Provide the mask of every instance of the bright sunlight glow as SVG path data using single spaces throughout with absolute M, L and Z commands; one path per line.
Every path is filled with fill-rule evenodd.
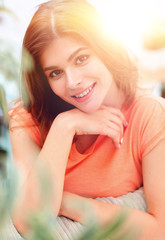
M 107 30 L 110 34 L 118 38 L 127 46 L 134 51 L 138 51 L 138 46 L 142 38 L 144 33 L 148 30 L 151 23 L 155 19 L 160 18 L 164 18 L 165 6 L 165 0 L 101 0 L 103 1 L 97 0 L 90 0 L 90 2 L 94 4 L 98 9 L 102 15 L 104 19 Z

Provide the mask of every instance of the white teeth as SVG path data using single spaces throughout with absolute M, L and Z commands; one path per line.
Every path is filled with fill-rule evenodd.
M 89 93 L 92 89 L 92 87 L 91 87 L 85 91 L 84 92 L 80 94 L 75 96 L 76 98 L 80 98 L 83 97 Z

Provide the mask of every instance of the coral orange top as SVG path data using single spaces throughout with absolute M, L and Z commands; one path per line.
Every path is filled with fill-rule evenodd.
M 72 192 L 83 196 L 95 198 L 96 197 L 104 197 L 111 196 L 116 197 L 127 193 L 133 191 L 142 186 L 143 182 L 142 169 L 142 163 L 143 157 L 151 151 L 161 140 L 165 138 L 165 99 L 149 95 L 145 95 L 140 97 L 136 97 L 134 101 L 129 108 L 122 110 L 128 122 L 128 126 L 125 130 L 124 135 L 124 140 L 120 149 L 116 148 L 110 138 L 106 136 L 99 135 L 97 139 L 87 151 L 83 154 L 79 153 L 76 148 L 75 143 L 73 143 L 71 148 L 65 175 L 64 190 Z M 41 139 L 39 129 L 37 126 L 27 128 L 27 132 L 32 139 L 41 147 Z M 33 121 L 30 114 L 25 110 L 21 112 L 26 118 L 27 122 Z

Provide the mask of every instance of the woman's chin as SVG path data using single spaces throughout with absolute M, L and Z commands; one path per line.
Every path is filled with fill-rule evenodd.
M 101 106 L 97 104 L 96 106 L 96 104 L 94 105 L 89 106 L 77 107 L 77 108 L 82 111 L 87 113 L 91 113 L 97 111 L 100 107 Z

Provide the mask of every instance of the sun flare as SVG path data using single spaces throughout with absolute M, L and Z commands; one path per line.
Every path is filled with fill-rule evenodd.
M 151 23 L 152 22 L 159 18 L 165 19 L 163 9 L 165 9 L 165 1 L 159 0 L 104 0 L 100 2 L 99 0 L 90 0 L 97 8 L 103 16 L 105 26 L 108 33 L 119 39 L 127 46 L 131 49 L 136 51 L 137 46 L 142 43 L 143 35 L 150 31 Z

